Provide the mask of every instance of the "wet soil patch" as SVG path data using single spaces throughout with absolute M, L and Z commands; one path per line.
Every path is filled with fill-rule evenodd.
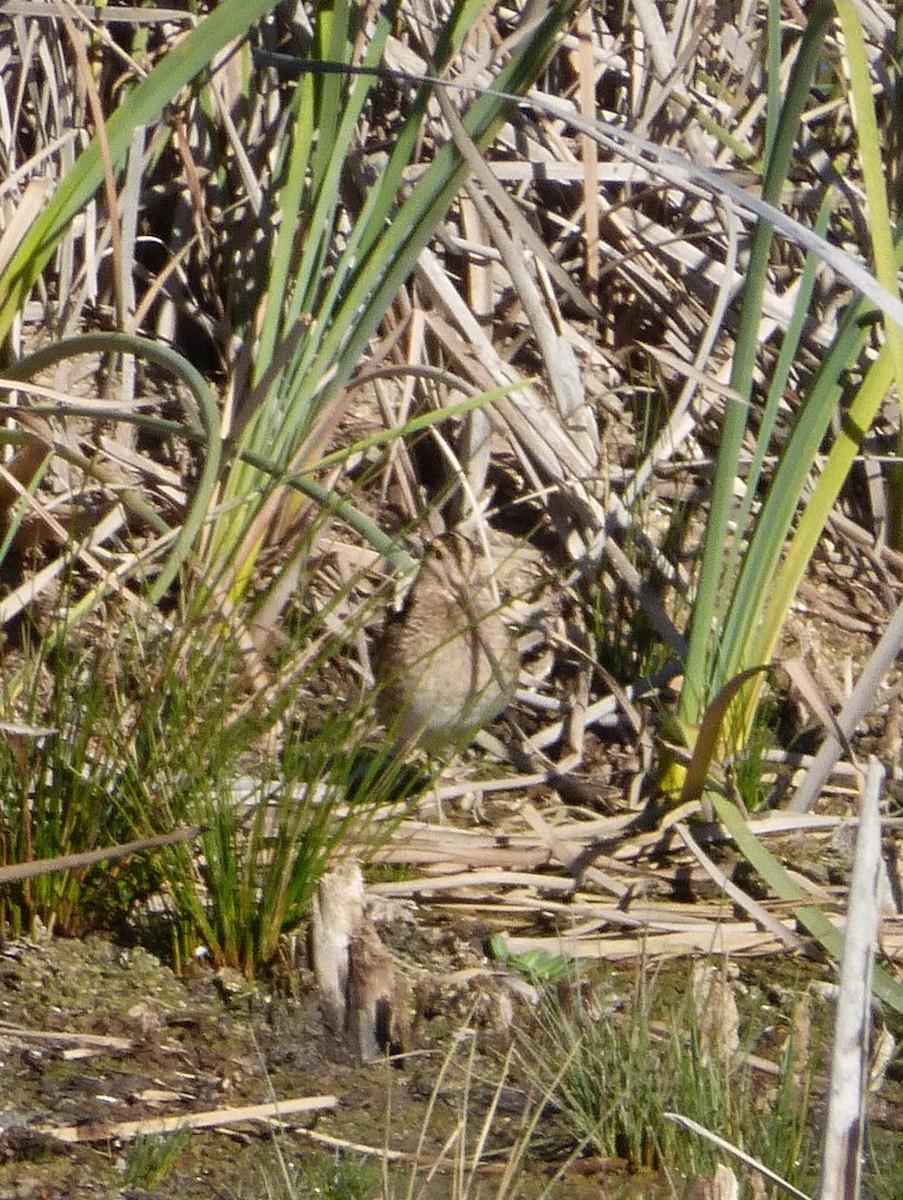
M 427 939 L 446 961 L 431 990 L 421 982 L 419 993 L 431 1014 L 412 1033 L 412 1050 L 402 1063 L 347 1066 L 328 1061 L 318 1004 L 304 969 L 293 977 L 293 991 L 240 988 L 202 964 L 182 979 L 141 947 L 126 948 L 94 935 L 81 941 L 57 939 L 10 944 L 0 958 L 0 1197 L 21 1200 L 96 1197 L 183 1200 L 289 1194 L 286 1174 L 299 1195 L 324 1191 L 314 1183 L 345 1143 L 435 1156 L 460 1119 L 465 1091 L 470 1120 L 478 1123 L 491 1104 L 498 1106 L 482 1171 L 493 1174 L 493 1151 L 514 1143 L 524 1110 L 524 1094 L 516 1085 L 495 1096 L 505 1035 L 492 1027 L 491 972 L 478 969 L 477 954 L 465 969 L 467 939 L 455 941 L 447 931 Z M 292 1119 L 281 1127 L 258 1122 L 196 1131 L 186 1138 L 125 1139 L 115 1133 L 118 1124 L 325 1094 L 337 1097 L 337 1106 L 326 1115 Z M 483 1028 L 482 1049 L 468 1070 L 453 1063 L 431 1105 L 431 1098 L 457 1028 L 474 1015 Z M 110 1135 L 71 1145 L 57 1140 L 61 1130 L 74 1137 L 85 1127 L 109 1126 Z M 378 1164 L 375 1177 L 362 1185 L 369 1196 L 379 1189 Z M 537 1166 L 537 1183 L 548 1184 L 547 1168 Z M 391 1170 L 408 1174 L 411 1165 L 402 1160 Z M 448 1194 L 448 1180 L 440 1178 L 438 1194 Z M 342 1157 L 355 1161 L 358 1153 L 346 1147 Z M 430 1129 L 420 1145 L 427 1108 Z

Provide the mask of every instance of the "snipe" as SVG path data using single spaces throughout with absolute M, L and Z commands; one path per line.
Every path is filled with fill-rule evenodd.
M 496 589 L 492 587 L 492 565 L 483 552 L 462 535 L 454 535 L 434 544 L 425 556 L 400 614 L 388 621 L 378 650 L 376 672 L 379 687 L 377 709 L 391 736 L 404 745 L 419 744 L 431 752 L 449 745 L 462 744 L 507 708 L 516 687 L 520 663 L 513 635 L 501 617 Z

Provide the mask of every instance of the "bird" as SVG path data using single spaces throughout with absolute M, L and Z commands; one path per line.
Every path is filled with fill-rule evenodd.
M 514 635 L 501 610 L 494 566 L 484 549 L 459 533 L 435 541 L 425 554 L 400 614 L 387 620 L 376 654 L 377 712 L 398 746 L 420 746 L 429 753 L 466 744 L 476 733 L 502 713 L 513 698 L 521 663 Z

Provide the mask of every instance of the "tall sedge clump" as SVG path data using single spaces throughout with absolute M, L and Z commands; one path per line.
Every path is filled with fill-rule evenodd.
M 432 84 L 419 88 L 385 162 L 368 185 L 358 212 L 348 212 L 341 187 L 355 153 L 358 122 L 376 81 L 369 75 L 323 74 L 304 73 L 298 78 L 274 182 L 278 233 L 273 242 L 266 287 L 247 337 L 254 339 L 246 374 L 237 381 L 234 423 L 229 430 L 241 451 L 223 478 L 221 501 L 203 550 L 208 582 L 235 601 L 245 590 L 276 513 L 301 499 L 286 497 L 286 482 L 301 483 L 312 494 L 323 441 L 341 418 L 341 393 L 383 316 L 445 216 L 468 172 L 453 144 L 439 145 L 425 173 L 405 197 L 402 183 L 422 136 Z M 471 103 L 461 101 L 463 122 L 477 146 L 488 145 L 505 116 L 510 102 L 494 92 L 521 94 L 536 76 L 578 5 L 571 0 L 552 6 L 546 18 L 515 47 L 486 92 Z M 379 66 L 394 17 L 394 5 L 381 9 L 368 30 L 362 57 L 356 59 L 361 6 L 345 2 L 318 7 L 312 53 L 319 59 L 374 71 Z M 484 7 L 469 1 L 456 6 L 435 39 L 434 69 L 441 77 Z M 296 570 L 298 564 L 289 558 L 282 571 Z
M 796 357 L 819 262 L 810 254 L 759 419 L 751 462 L 745 470 L 741 463 L 742 440 L 748 435 L 759 325 L 773 229 L 760 220 L 753 237 L 730 379 L 736 398 L 726 401 L 699 581 L 693 609 L 685 679 L 679 706 L 679 719 L 688 744 L 694 746 L 705 713 L 725 687 L 733 690 L 702 753 L 708 761 L 726 745 L 743 746 L 748 738 L 764 677 L 761 668 L 770 662 L 794 596 L 855 457 L 889 387 L 903 381 L 903 333 L 889 317 L 884 322 L 884 343 L 848 403 L 846 415 L 822 465 L 816 467 L 849 374 L 862 354 L 875 307 L 855 297 L 839 321 L 833 341 L 815 373 L 808 379 L 790 435 L 776 449 L 773 438 L 779 405 Z M 897 276 L 903 247 L 891 224 L 882 158 L 888 146 L 879 133 L 861 27 L 851 4 L 819 3 L 810 11 L 785 97 L 778 93 L 779 5 L 769 6 L 769 95 L 763 199 L 777 205 L 792 168 L 795 141 L 815 81 L 829 61 L 848 83 L 848 95 L 866 196 L 875 276 L 892 295 L 898 295 Z M 828 190 L 818 211 L 814 229 L 824 235 L 830 228 L 833 195 Z M 778 463 L 765 495 L 761 497 L 761 471 L 766 456 L 777 449 Z M 834 28 L 841 33 L 839 55 L 828 37 Z

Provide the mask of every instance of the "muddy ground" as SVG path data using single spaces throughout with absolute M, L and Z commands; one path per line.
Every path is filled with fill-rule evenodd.
M 504 1071 L 505 1054 L 518 1033 L 535 1027 L 537 990 L 520 972 L 502 967 L 486 954 L 492 924 L 449 907 L 382 901 L 378 930 L 406 985 L 409 1020 L 400 1059 L 363 1066 L 336 1063 L 305 952 L 253 987 L 235 974 L 217 971 L 201 956 L 181 978 L 145 947 L 102 936 L 11 942 L 0 949 L 0 1200 L 197 1200 L 315 1197 L 319 1200 L 373 1200 L 387 1196 L 432 1200 L 538 1200 L 547 1190 L 551 1200 L 708 1200 L 702 1182 L 627 1171 L 625 1161 L 582 1156 L 569 1163 L 575 1132 L 551 1106 L 541 1107 L 540 1134 L 511 1187 L 506 1190 L 506 1164 L 539 1102 L 522 1068 Z M 755 1041 L 743 1034 L 743 1050 L 778 1063 L 807 981 L 833 979 L 831 965 L 785 954 L 742 960 L 736 978 L 742 1029 L 756 1027 Z M 181 1132 L 137 1138 L 122 1124 L 164 1118 L 177 1130 L 190 1115 L 307 1097 L 334 1097 L 334 1106 L 280 1123 L 248 1120 Z M 888 1154 L 903 1156 L 903 1086 L 898 1058 L 890 1067 L 879 1114 Z M 455 1171 L 453 1152 L 430 1181 L 429 1171 L 466 1115 L 466 1159 L 472 1160 L 489 1112 L 492 1117 L 478 1168 Z M 589 981 L 596 995 L 617 996 L 628 1013 L 641 962 L 620 971 L 601 967 Z M 690 968 L 683 960 L 671 967 L 674 999 L 666 1002 L 676 1013 Z M 816 999 L 823 1035 L 829 1039 L 830 1004 Z M 772 1105 L 772 1082 L 763 1076 L 762 1104 Z M 662 987 L 660 967 L 648 965 Z
M 345 1142 L 414 1155 L 424 1126 L 430 1096 L 457 1030 L 474 1014 L 482 1045 L 471 1078 L 465 1084 L 467 1044 L 455 1057 L 432 1110 L 422 1151 L 432 1161 L 460 1116 L 466 1087 L 468 1116 L 475 1129 L 493 1099 L 509 1032 L 503 1027 L 529 998 L 519 980 L 488 971 L 477 942 L 439 926 L 432 929 L 421 948 L 444 962 L 433 989 L 419 987 L 420 1018 L 409 1034 L 410 1053 L 397 1065 L 346 1066 L 331 1062 L 312 980 L 304 967 L 283 974 L 274 987 L 245 988 L 200 961 L 187 978 L 179 978 L 142 946 L 125 947 L 95 935 L 81 941 L 56 939 L 8 944 L 0 957 L 0 1199 L 41 1200 L 126 1197 L 135 1200 L 203 1200 L 289 1195 L 286 1174 L 299 1195 L 362 1197 L 379 1194 L 381 1159 L 338 1148 Z M 258 1122 L 200 1130 L 184 1136 L 136 1140 L 116 1133 L 119 1123 L 324 1094 L 336 1097 L 336 1108 L 279 1127 Z M 515 1083 L 503 1089 L 475 1186 L 479 1194 L 496 1195 L 504 1161 L 492 1153 L 515 1142 L 524 1115 L 525 1095 Z M 393 1193 L 406 1195 L 412 1168 L 404 1159 L 391 1166 Z M 531 1168 L 538 1192 L 548 1183 L 557 1164 L 536 1162 Z M 427 1194 L 451 1196 L 450 1179 L 442 1173 Z M 82 1136 L 87 1140 L 67 1144 L 58 1138 L 65 1129 Z M 568 1187 L 569 1196 L 586 1187 L 582 1176 Z
M 268 983 L 251 986 L 234 973 L 218 972 L 202 958 L 181 978 L 145 948 L 93 934 L 80 941 L 56 938 L 8 943 L 0 953 L 0 1200 L 202 1200 L 315 1197 L 319 1200 L 373 1200 L 387 1196 L 445 1200 L 498 1198 L 569 1200 L 705 1200 L 710 1194 L 698 1180 L 668 1180 L 649 1171 L 630 1171 L 625 1160 L 575 1153 L 574 1130 L 552 1106 L 542 1104 L 517 1058 L 506 1074 L 505 1054 L 521 1032 L 535 1028 L 537 990 L 521 973 L 501 967 L 486 956 L 486 924 L 411 906 L 377 925 L 406 980 L 411 1021 L 400 1058 L 361 1066 L 333 1062 L 312 973 L 305 962 L 280 968 Z M 335 1097 L 334 1107 L 279 1123 L 247 1120 L 180 1132 L 136 1138 L 123 1124 L 164 1118 L 178 1128 L 189 1116 L 306 1097 Z M 605 967 L 582 977 L 596 996 L 629 998 L 636 967 L 622 978 Z M 480 1142 L 478 1168 L 456 1169 L 455 1153 L 442 1152 L 466 1115 L 463 1143 L 470 1163 Z M 537 1111 L 542 1115 L 514 1181 L 505 1176 L 512 1154 Z M 430 1167 L 441 1159 L 445 1165 L 430 1178 Z

